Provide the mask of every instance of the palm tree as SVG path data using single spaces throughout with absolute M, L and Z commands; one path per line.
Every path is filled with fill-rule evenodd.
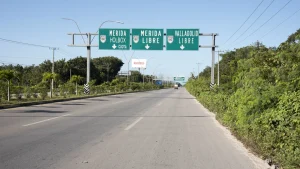
M 4 79 L 7 80 L 8 84 L 8 101 L 10 101 L 10 82 L 12 78 L 13 80 L 14 76 L 14 72 L 10 70 L 4 70 L 0 71 L 0 79 Z
M 76 95 L 78 95 L 78 90 L 77 88 L 78 84 L 77 86 L 78 82 L 84 81 L 83 80 L 84 78 L 79 75 L 73 75 L 71 78 L 71 82 L 75 82 L 76 84 Z
M 51 87 L 50 88 L 50 98 L 52 98 L 53 93 L 53 89 L 51 83 L 52 78 L 54 82 L 55 81 L 58 81 L 59 77 L 59 74 L 47 72 L 43 74 L 43 81 L 49 82 Z

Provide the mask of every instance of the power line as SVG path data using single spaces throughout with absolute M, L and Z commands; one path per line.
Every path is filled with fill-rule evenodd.
M 272 19 L 280 12 L 293 0 L 290 0 L 281 8 L 273 15 L 265 22 L 259 27 L 254 31 L 246 37 L 246 38 L 239 42 L 240 43 L 244 41 L 249 37 L 253 35 L 255 33 L 260 29 Z
M 25 57 L 11 56 L 0 56 L 0 58 L 25 58 L 23 59 L 28 58 L 42 59 L 47 59 L 43 57 Z
M 273 4 L 275 0 L 272 0 L 272 1 L 264 10 L 255 20 L 241 35 L 230 44 L 232 45 L 234 43 L 244 35 L 257 21 L 267 10 L 268 8 L 269 10 L 269 7 Z
M 7 39 L 1 38 L 0 39 L 0 40 L 5 42 L 19 44 L 24 45 L 37 47 L 48 48 L 54 48 L 49 46 L 40 45 L 29 43 L 17 41 Z
M 68 55 L 72 56 L 76 56 L 76 55 L 65 50 L 61 48 L 60 47 L 60 51 Z
M 300 11 L 300 9 L 298 10 L 284 20 L 279 24 L 264 35 L 259 39 L 262 39 L 263 38 L 276 29 L 280 26 L 285 22 L 291 18 Z
M 59 50 L 57 50 L 58 54 L 59 54 L 64 57 L 71 57 L 69 55 Z
M 229 37 L 223 45 L 224 45 L 238 32 L 245 24 L 250 18 L 257 10 L 260 6 L 265 0 L 262 0 L 252 13 L 251 13 L 241 26 Z

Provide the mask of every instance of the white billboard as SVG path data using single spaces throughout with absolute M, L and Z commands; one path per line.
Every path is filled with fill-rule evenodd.
M 132 68 L 139 68 L 146 69 L 146 65 L 147 61 L 146 59 L 132 59 Z

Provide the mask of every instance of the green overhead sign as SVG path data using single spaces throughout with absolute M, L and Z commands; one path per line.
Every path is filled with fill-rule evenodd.
M 165 34 L 163 29 L 132 29 L 132 32 L 130 32 L 130 29 L 115 29 L 99 28 L 99 50 L 130 50 L 130 46 L 133 50 L 163 50 L 164 46 L 164 35 L 166 35 L 166 50 L 191 50 L 195 51 L 199 49 L 199 29 L 167 29 Z M 131 42 L 131 46 L 130 44 L 130 36 L 132 35 Z
M 167 29 L 167 33 L 166 34 L 167 38 L 166 47 L 167 50 L 198 50 L 199 48 L 199 29 Z
M 100 28 L 99 31 L 99 49 L 106 50 L 129 50 L 130 48 L 130 29 L 106 29 Z
M 174 77 L 174 79 L 173 77 L 174 81 L 185 81 L 185 77 Z
M 133 51 L 134 50 L 163 50 L 164 29 L 132 29 L 132 40 L 131 42 Z

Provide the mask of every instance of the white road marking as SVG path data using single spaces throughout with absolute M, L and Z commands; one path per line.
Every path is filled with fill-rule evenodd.
M 129 130 L 130 129 L 141 120 L 144 118 L 142 117 L 139 118 L 134 122 L 126 128 L 123 130 Z
M 62 117 L 68 116 L 72 114 L 65 114 L 67 115 L 63 115 L 61 116 L 48 119 L 36 122 L 24 125 L 22 126 L 25 127 L 37 124 L 52 120 Z
M 160 106 L 162 103 L 163 102 L 161 102 L 157 104 L 156 107 Z
M 117 101 L 119 102 L 115 102 L 112 104 L 116 104 L 121 103 L 126 101 Z

